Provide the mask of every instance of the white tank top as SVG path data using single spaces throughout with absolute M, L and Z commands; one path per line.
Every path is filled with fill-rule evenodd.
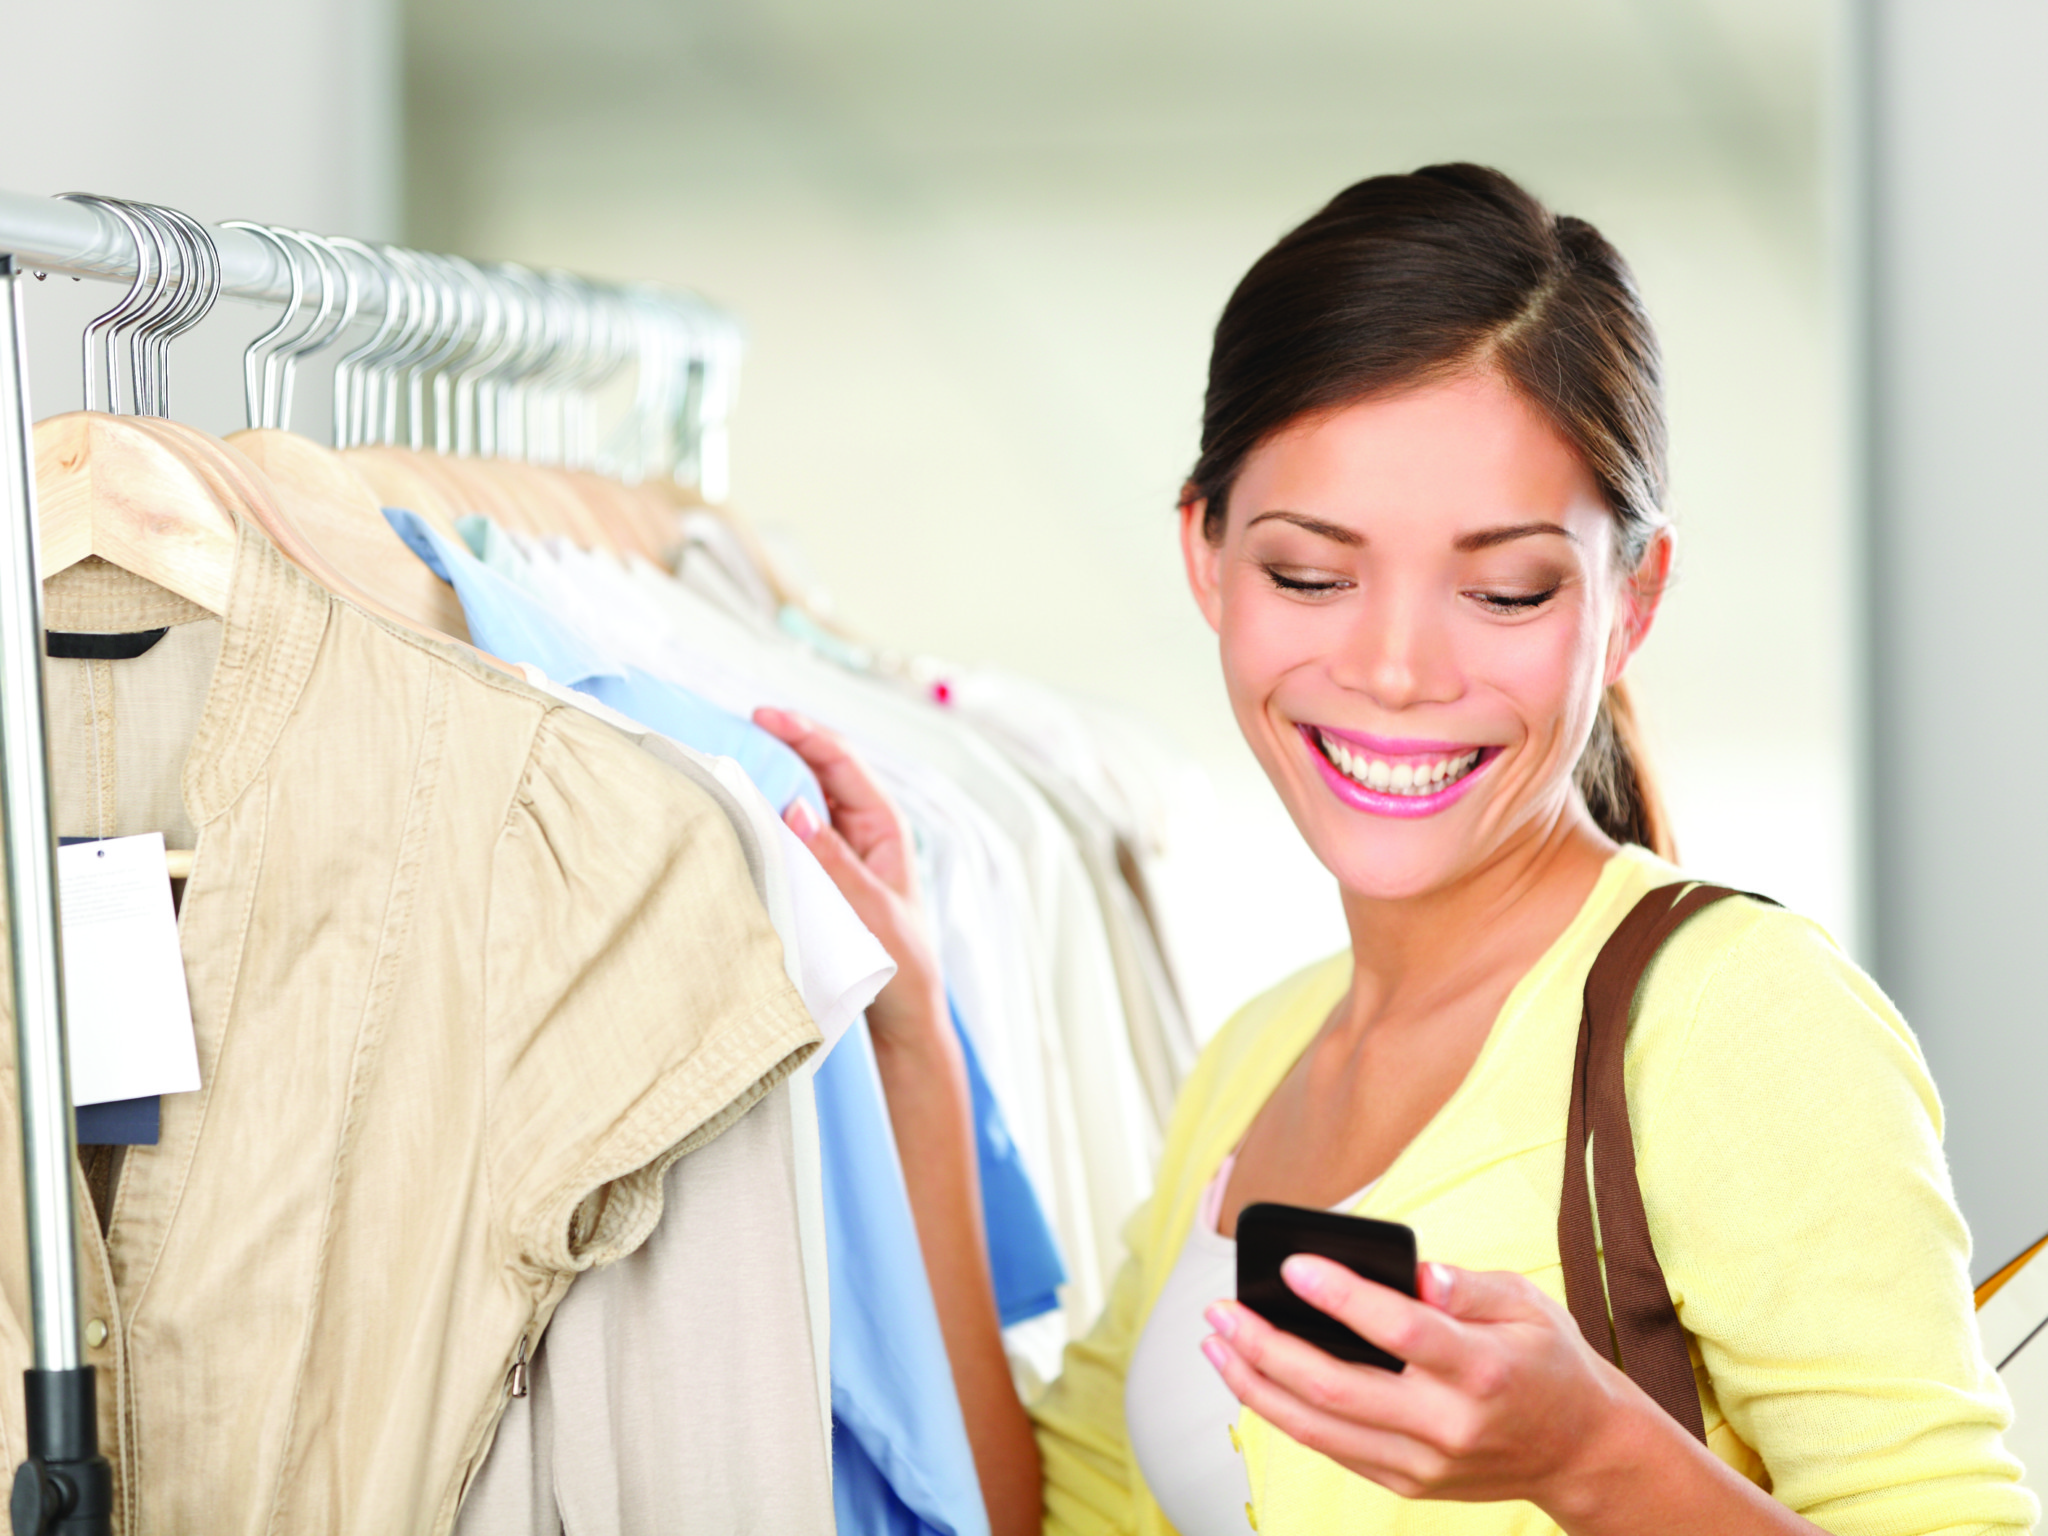
M 1125 1415 L 1132 1448 L 1151 1494 L 1180 1536 L 1244 1536 L 1249 1490 L 1242 1459 L 1233 1446 L 1233 1431 L 1241 1406 L 1200 1350 L 1200 1344 L 1212 1331 L 1202 1314 L 1213 1301 L 1236 1296 L 1236 1244 L 1217 1231 L 1222 1201 L 1236 1158 L 1227 1156 L 1206 1190 L 1184 1246 L 1140 1335 L 1126 1375 Z M 1331 1209 L 1350 1211 L 1371 1185 Z

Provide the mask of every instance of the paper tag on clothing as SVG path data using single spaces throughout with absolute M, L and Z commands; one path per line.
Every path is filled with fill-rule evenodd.
M 200 1086 L 194 1030 L 161 832 L 73 844 L 57 849 L 71 1090 L 75 1106 L 195 1090 Z

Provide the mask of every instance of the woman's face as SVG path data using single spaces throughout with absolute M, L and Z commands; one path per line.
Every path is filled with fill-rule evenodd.
M 1234 488 L 1220 544 L 1202 536 L 1200 504 L 1183 509 L 1183 538 L 1194 592 L 1218 637 L 1227 687 L 1241 728 L 1309 844 L 1349 893 L 1390 900 L 1438 889 L 1481 867 L 1506 848 L 1580 814 L 1570 779 L 1604 690 L 1646 632 L 1670 554 L 1662 535 L 1636 573 L 1617 570 L 1614 520 L 1584 464 L 1540 414 L 1491 372 L 1459 376 L 1308 419 L 1251 453 Z

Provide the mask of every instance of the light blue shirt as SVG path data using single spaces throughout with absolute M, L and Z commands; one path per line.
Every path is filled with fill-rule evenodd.
M 865 1019 L 856 1021 L 827 1057 L 815 1079 L 822 1156 L 831 1317 L 830 1350 L 835 1512 L 841 1536 L 987 1536 L 988 1522 L 887 1113 Z
M 642 725 L 705 753 L 735 759 L 778 812 L 800 797 L 822 821 L 827 815 L 821 790 L 809 768 L 792 749 L 757 726 L 713 706 L 688 689 L 611 659 L 577 629 L 457 542 L 448 539 L 413 512 L 385 508 L 386 519 L 417 556 L 455 589 L 474 643 L 502 659 L 534 665 L 554 681 L 591 696 Z
M 1001 1325 L 1005 1328 L 1058 1309 L 1060 1303 L 1057 1291 L 1067 1278 L 1057 1242 L 958 1009 L 949 994 L 948 1002 L 956 1035 L 963 1052 L 968 1078 L 983 1210 L 984 1238 Z

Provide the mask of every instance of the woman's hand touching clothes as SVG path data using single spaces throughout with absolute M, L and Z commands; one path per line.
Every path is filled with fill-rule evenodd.
M 1437 1263 L 1420 1266 L 1420 1301 L 1364 1279 L 1339 1264 L 1304 1253 L 1286 1260 L 1282 1276 L 1299 1295 L 1408 1364 L 1400 1373 L 1344 1362 L 1272 1326 L 1237 1302 L 1217 1302 L 1206 1314 L 1216 1332 L 1202 1347 L 1238 1398 L 1273 1427 L 1351 1470 L 1406 1498 L 1485 1502 L 1518 1499 L 1537 1504 L 1573 1536 L 1747 1536 L 1811 1536 L 1820 1529 L 1775 1502 L 1712 1455 L 1638 1388 L 1585 1343 L 1571 1314 L 1519 1274 L 1472 1272 Z
M 950 1023 L 940 971 L 919 886 L 912 836 L 897 807 L 873 780 L 866 767 L 835 734 L 789 712 L 761 708 L 754 721 L 796 751 L 818 779 L 831 821 L 822 827 L 803 801 L 792 802 L 784 819 L 815 856 L 861 920 L 895 961 L 898 971 L 868 1010 L 868 1021 L 879 1051 L 910 1042 L 929 1046 L 935 1036 L 948 1041 Z

